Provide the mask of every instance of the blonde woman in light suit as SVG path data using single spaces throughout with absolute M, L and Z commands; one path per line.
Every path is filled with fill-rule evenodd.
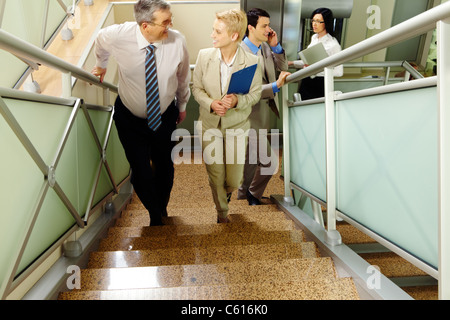
M 260 66 L 257 66 L 249 92 L 245 94 L 226 94 L 232 73 L 258 63 L 258 58 L 250 53 L 246 52 L 239 45 L 245 33 L 247 25 L 246 13 L 237 9 L 216 13 L 211 36 L 213 40 L 213 48 L 200 50 L 193 74 L 193 82 L 192 93 L 199 104 L 200 112 L 199 120 L 197 124 L 197 132 L 202 134 L 202 148 L 210 185 L 218 216 L 218 222 L 228 222 L 228 205 L 232 192 L 240 186 L 243 176 L 243 169 L 245 161 L 246 137 L 250 128 L 249 117 L 253 105 L 260 101 L 262 79 Z

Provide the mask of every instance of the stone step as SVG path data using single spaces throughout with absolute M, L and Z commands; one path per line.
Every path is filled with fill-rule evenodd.
M 270 209 L 264 210 L 259 210 L 252 209 L 257 206 L 249 206 L 248 208 L 246 207 L 239 210 L 230 210 L 228 214 L 241 215 L 255 215 L 273 217 L 284 217 L 286 220 L 286 215 L 275 206 L 270 206 Z M 205 215 L 217 216 L 217 211 L 213 208 L 179 208 L 168 212 L 168 217 L 181 216 L 207 216 Z M 122 212 L 121 217 L 123 218 L 130 217 L 134 217 L 142 215 L 146 216 L 149 215 L 148 211 L 145 209 L 127 209 Z M 266 206 L 260 206 L 263 207 L 268 207 Z
M 179 216 L 163 217 L 163 223 L 166 225 L 199 225 L 212 224 L 217 223 L 217 216 L 210 214 L 206 215 Z M 120 218 L 116 220 L 115 226 L 120 227 L 130 227 L 145 226 L 149 226 L 150 222 L 150 218 L 148 212 L 145 210 L 145 214 L 137 213 L 139 214 L 132 213 Z
M 188 286 L 225 285 L 236 283 L 247 283 L 256 282 L 260 283 L 271 282 L 293 282 L 324 278 L 337 279 L 337 274 L 331 258 L 310 258 L 306 259 L 267 260 L 263 261 L 258 260 L 215 264 L 156 266 L 146 267 L 86 269 L 82 270 L 80 275 L 81 283 L 81 290 L 104 290 L 135 289 Z
M 362 258 L 372 265 L 378 266 L 382 274 L 389 278 L 400 277 L 426 276 L 428 274 L 423 271 L 409 262 L 392 252 L 386 252 L 382 253 L 363 253 L 359 254 Z
M 288 231 L 273 231 L 255 232 L 251 233 L 247 232 L 225 233 L 220 234 L 194 235 L 169 236 L 165 237 L 136 237 L 122 238 L 118 239 L 114 237 L 107 237 L 101 240 L 99 246 L 98 251 L 111 251 L 144 250 L 168 248 L 179 247 L 206 247 L 211 246 L 234 245 L 264 244 L 275 243 L 292 243 L 305 241 L 304 233 L 300 230 L 290 230 Z
M 412 297 L 416 300 L 439 300 L 438 285 L 433 285 L 435 286 L 423 286 L 403 287 L 402 289 Z
M 177 216 L 171 216 L 163 218 L 164 225 L 194 225 L 217 224 L 217 215 L 213 210 L 207 214 L 197 211 L 193 211 L 189 214 Z M 257 213 L 253 212 L 244 214 L 229 214 L 228 216 L 231 222 L 254 222 L 265 221 L 288 220 L 283 212 L 278 211 L 276 212 L 263 212 Z M 124 212 L 123 216 L 117 220 L 115 225 L 118 227 L 145 226 L 149 226 L 150 220 L 149 213 L 145 210 L 134 210 L 132 211 Z
M 357 244 L 376 243 L 376 241 L 364 233 L 353 226 L 345 222 L 339 222 L 336 224 L 336 228 L 339 233 L 340 233 L 342 238 L 342 242 L 348 245 L 349 244 Z
M 193 286 L 162 288 L 140 289 L 129 290 L 89 291 L 74 290 L 70 292 L 60 293 L 59 300 L 359 300 L 359 296 L 352 278 L 331 279 L 327 278 L 325 279 L 312 279 L 303 281 L 284 283 L 273 282 L 257 283 L 243 283 L 218 286 Z
M 187 247 L 183 248 L 157 249 L 149 250 L 113 251 L 92 252 L 89 259 L 88 268 L 114 268 L 131 267 L 192 264 L 205 264 L 239 262 L 258 260 L 277 260 L 299 258 L 316 258 L 321 257 L 314 242 L 302 242 L 300 243 L 276 244 L 235 245 L 217 246 L 202 248 Z
M 178 205 L 176 206 L 168 206 L 168 216 L 188 215 L 192 213 L 202 212 L 203 213 L 216 213 L 215 207 L 213 203 L 208 206 L 202 201 L 196 199 L 195 203 L 191 204 L 185 202 L 177 201 Z M 251 206 L 247 204 L 246 200 L 238 201 L 229 203 L 229 213 L 240 214 L 250 213 L 265 212 L 281 212 L 277 205 L 272 203 L 268 204 Z M 140 203 L 131 203 L 127 205 L 127 206 L 123 213 L 123 214 L 127 214 L 128 211 L 139 210 L 147 212 L 144 206 Z M 182 206 L 179 204 L 182 203 Z
M 249 222 L 244 220 L 237 223 L 239 219 L 232 219 L 234 223 L 227 223 L 199 225 L 192 225 L 174 224 L 161 226 L 147 227 L 149 226 L 127 227 L 111 227 L 108 231 L 108 236 L 123 237 L 159 236 L 166 235 L 177 235 L 200 234 L 208 234 L 228 232 L 240 232 L 249 231 L 253 232 L 258 231 L 269 231 L 292 230 L 295 228 L 293 221 L 285 219 L 281 220 L 274 220 L 270 221 L 266 220 L 262 220 L 257 222 Z M 245 217 L 239 217 L 243 219 Z

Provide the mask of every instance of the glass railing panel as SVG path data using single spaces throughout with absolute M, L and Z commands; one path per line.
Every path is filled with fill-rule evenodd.
M 35 207 L 40 197 L 40 193 L 45 182 L 43 174 L 3 117 L 0 117 L 0 129 L 2 156 L 1 184 L 0 189 L 2 208 L 2 218 L 1 231 L 2 243 L 9 243 L 9 246 L 1 246 L 0 255 L 5 262 L 0 267 L 2 273 L 7 267 L 6 262 L 13 260 L 12 255 L 16 253 L 8 251 L 20 244 L 14 242 L 18 235 L 24 234 L 28 221 L 34 213 Z M 53 162 L 67 123 L 73 109 L 69 107 L 43 103 L 11 99 L 1 99 L 5 104 L 36 150 L 39 155 L 48 166 Z M 42 217 L 37 218 L 36 225 L 45 225 L 45 231 L 41 234 L 45 239 L 52 234 L 60 218 L 64 220 L 61 230 L 66 231 L 68 225 L 73 224 L 73 218 L 69 213 L 65 214 L 66 209 L 58 204 L 55 209 L 54 202 L 46 198 L 41 209 Z M 49 242 L 34 235 L 30 241 L 31 246 L 38 246 Z M 39 255 L 41 251 L 37 254 L 30 254 L 28 250 L 21 266 L 25 266 Z M 73 187 L 67 188 L 68 194 L 72 199 L 77 197 Z M 54 209 L 58 216 L 47 216 L 46 211 Z M 70 172 L 74 172 L 73 168 L 69 168 Z M 49 241 L 53 243 L 56 238 Z
M 39 257 L 71 228 L 77 224 L 72 213 L 84 216 L 86 212 L 115 190 L 113 183 L 119 184 L 129 175 L 129 166 L 114 126 L 110 129 L 112 108 L 99 107 L 87 111 L 96 138 L 100 145 L 99 149 L 86 116 L 80 107 L 73 121 L 69 121 L 73 115 L 74 108 L 69 106 L 5 98 L 1 102 L 5 104 L 19 126 L 33 146 L 45 165 L 44 169 L 54 163 L 57 155 L 60 154 L 55 167 L 55 180 L 68 202 L 63 202 L 55 189 L 49 187 L 45 194 L 34 226 L 31 232 L 16 274 L 20 273 Z M 22 144 L 2 115 L 0 123 L 1 148 L 5 151 L 2 158 L 1 185 L 0 189 L 2 208 L 3 215 L 0 230 L 0 240 L 12 246 L 1 246 L 0 280 L 5 280 L 9 276 L 7 272 L 15 258 L 20 243 L 16 243 L 17 235 L 25 235 L 27 231 L 26 227 L 34 213 L 42 192 L 47 184 L 45 176 Z M 109 171 L 102 165 L 101 173 L 93 202 L 91 199 L 93 187 L 96 183 L 103 148 L 106 143 L 106 157 Z M 63 141 L 66 130 L 68 130 L 67 138 Z M 69 123 L 73 123 L 69 130 Z
M 109 193 L 113 187 L 113 181 L 117 184 L 127 177 L 129 173 L 129 165 L 126 159 L 124 151 L 119 139 L 114 125 L 110 126 L 110 121 L 111 113 L 98 110 L 87 110 L 95 131 L 101 149 L 105 148 L 105 140 L 109 138 L 107 143 L 106 154 L 106 158 L 107 164 L 101 167 L 100 176 L 94 198 L 93 204 L 95 204 L 105 197 Z M 100 161 L 100 156 L 97 145 L 95 145 L 87 120 L 79 123 L 83 125 L 79 127 L 80 135 L 84 135 L 82 141 L 86 141 L 90 139 L 93 142 L 88 145 L 85 150 L 80 150 L 80 152 L 87 152 L 98 155 L 97 158 L 91 157 L 89 161 L 80 160 L 80 167 L 83 166 L 83 169 L 80 168 L 80 172 L 95 172 L 95 178 L 97 178 L 97 172 Z M 86 174 L 86 180 L 92 179 L 93 174 Z M 85 190 L 86 196 L 90 196 L 90 190 Z M 107 171 L 106 165 L 109 167 L 110 172 Z M 92 181 L 87 185 L 92 185 Z M 97 159 L 94 161 L 91 159 Z
M 89 118 L 94 128 L 98 141 L 102 147 L 105 142 L 107 135 L 109 127 L 109 123 L 111 112 L 109 111 L 98 110 L 88 109 Z M 82 129 L 84 133 L 87 133 L 93 135 L 88 127 L 83 127 Z M 86 118 L 83 113 L 83 119 L 85 120 Z M 87 119 L 86 121 L 86 126 L 87 126 Z
M 293 107 L 289 109 L 289 123 L 290 145 L 291 181 L 303 189 L 321 200 L 326 201 L 326 179 L 325 146 L 325 110 L 324 103 L 315 104 Z
M 58 196 L 54 190 L 50 188 L 47 194 L 26 247 L 17 272 L 18 275 L 22 271 L 50 247 L 67 231 L 75 224 L 75 220 Z
M 337 102 L 336 116 L 337 190 L 337 209 L 386 239 L 437 269 L 438 259 L 438 210 L 437 206 L 438 184 L 437 136 L 438 131 L 436 87 L 426 88 L 346 100 Z
M 116 127 L 113 125 L 111 129 L 108 145 L 106 152 L 106 158 L 111 171 L 112 171 L 114 180 L 117 184 L 124 180 L 129 175 L 130 171 L 130 167 L 125 155 L 125 153 L 121 143 L 119 139 Z
M 93 200 L 93 204 L 97 203 L 112 190 L 112 183 L 107 170 L 105 166 L 102 166 L 101 169 L 99 180 L 95 195 Z M 117 181 L 120 182 L 120 180 Z
M 10 276 L 7 272 L 9 265 L 14 258 L 15 252 L 19 244 L 15 242 L 16 236 L 26 232 L 26 226 L 31 216 L 43 185 L 43 179 L 42 174 L 23 146 L 19 143 L 17 138 L 10 128 L 4 118 L 0 116 L 0 148 L 2 151 L 0 177 L 0 198 L 2 222 L 0 224 L 0 259 L 0 285 Z
M 83 110 L 79 110 L 76 119 L 61 156 L 56 172 L 57 180 L 65 194 L 80 216 L 84 216 L 88 207 L 93 186 L 96 182 L 101 158 L 101 153 L 96 143 Z M 75 224 L 75 221 L 66 207 L 51 188 L 47 196 L 20 264 L 21 268 L 25 268 Z M 129 175 L 129 166 L 125 158 L 123 150 L 119 141 L 112 141 L 118 139 L 117 134 L 113 132 L 109 137 L 113 139 L 108 142 L 107 149 L 111 148 L 110 156 L 106 158 L 116 184 L 121 182 Z M 87 110 L 95 133 L 102 149 L 108 134 L 111 111 Z M 114 189 L 110 176 L 104 165 L 102 165 L 100 176 L 91 208 L 99 202 Z
M 46 4 L 47 0 L 16 0 L 14 1 L 6 1 L 5 10 L 6 13 L 3 17 L 1 28 L 6 31 L 30 43 L 42 48 L 53 35 L 67 15 L 62 6 L 55 0 L 49 0 L 48 5 L 48 13 L 46 10 Z M 64 3 L 68 8 L 72 5 L 72 1 L 65 0 Z M 44 35 L 41 34 L 45 31 Z
M 2 99 L 6 104 L 17 121 L 44 161 L 49 164 L 54 160 L 60 141 L 70 117 L 73 108 L 69 107 L 43 103 L 20 100 L 12 99 Z
M 66 16 L 66 13 L 56 0 L 50 0 L 49 7 L 49 9 L 47 19 L 47 23 L 45 33 L 45 44 L 48 42 L 60 25 Z M 67 6 L 71 6 L 72 5 L 71 1 L 70 4 L 66 4 Z
M 2 70 L 2 74 L 0 78 L 0 86 L 5 87 L 12 88 L 16 84 L 18 80 L 27 69 L 28 65 L 23 62 L 17 58 L 13 55 L 5 51 L 0 50 L 0 70 Z
M 97 170 L 100 159 L 100 151 L 99 151 L 92 134 L 83 110 L 80 110 L 78 114 L 76 125 L 77 139 L 78 143 L 75 145 L 77 149 L 77 154 L 75 155 L 77 159 L 76 168 L 78 172 L 76 177 L 78 185 L 81 204 L 80 210 L 82 216 L 85 213 L 90 196 L 91 187 L 95 182 L 97 178 Z M 109 112 L 104 112 L 103 118 L 106 120 L 109 116 Z M 96 120 L 93 124 L 99 124 Z M 96 133 L 101 131 L 96 129 Z
M 14 1 L 6 1 L 5 12 L 8 14 L 5 14 L 2 23 L 2 29 L 13 34 L 22 39 L 39 47 L 41 47 L 41 36 L 45 14 L 45 0 L 37 0 L 31 1 L 18 0 Z M 59 6 L 64 18 L 65 13 L 56 1 L 50 1 Z
M 340 79 L 334 81 L 334 85 L 335 91 L 339 91 L 344 93 L 373 88 L 378 87 L 384 86 L 384 78 L 374 78 L 372 79 Z M 388 84 L 400 83 L 404 80 L 401 78 L 393 78 L 388 80 Z
M 5 11 L 0 28 L 36 46 L 41 48 L 46 45 L 66 17 L 66 13 L 57 0 L 50 0 L 48 3 L 48 13 L 46 7 L 46 0 L 17 0 L 13 1 L 5 1 Z M 0 86 L 12 88 L 17 82 L 26 70 L 28 65 L 12 55 L 4 51 L 0 51 L 0 68 L 3 72 L 0 81 Z M 72 5 L 72 1 L 64 1 L 69 3 L 68 6 Z

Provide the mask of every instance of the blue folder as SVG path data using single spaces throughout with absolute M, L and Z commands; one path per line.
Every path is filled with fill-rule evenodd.
M 252 81 L 256 70 L 257 64 L 253 65 L 245 68 L 235 72 L 232 74 L 229 85 L 227 94 L 246 94 L 249 92 Z

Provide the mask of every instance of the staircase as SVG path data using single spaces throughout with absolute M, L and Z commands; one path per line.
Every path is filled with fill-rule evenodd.
M 426 273 L 398 255 L 380 245 L 374 240 L 348 223 L 343 221 L 337 223 L 336 229 L 340 232 L 343 243 L 352 249 L 371 265 L 378 266 L 381 273 L 395 283 L 415 300 L 438 300 L 438 288 L 437 281 Z
M 331 257 L 321 257 L 315 243 L 306 241 L 303 231 L 299 229 L 268 199 L 264 199 L 262 206 L 249 206 L 246 200 L 237 200 L 234 193 L 230 203 L 230 223 L 218 224 L 204 164 L 176 164 L 175 169 L 175 182 L 164 226 L 149 227 L 149 215 L 135 195 L 105 239 L 101 240 L 97 251 L 91 254 L 87 268 L 81 271 L 81 289 L 63 292 L 59 296 L 60 300 L 147 299 L 158 300 L 233 300 L 346 299 L 353 300 L 360 299 L 352 278 L 339 278 Z M 278 174 L 273 177 L 266 191 L 267 195 L 283 193 L 283 184 Z

